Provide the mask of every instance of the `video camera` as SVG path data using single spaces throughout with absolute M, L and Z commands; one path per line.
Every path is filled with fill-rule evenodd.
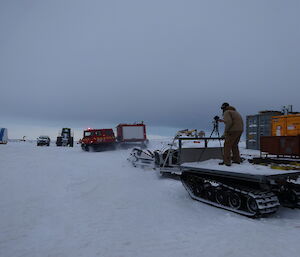
M 220 118 L 219 116 L 215 116 L 214 119 L 215 122 L 218 122 Z

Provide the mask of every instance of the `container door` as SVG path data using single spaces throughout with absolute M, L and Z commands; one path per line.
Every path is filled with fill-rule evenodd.
M 300 115 L 296 115 L 298 116 L 288 116 L 286 119 L 286 132 L 287 136 L 295 136 L 300 135 Z
M 259 149 L 259 128 L 258 130 L 259 124 L 258 115 L 251 115 L 246 117 L 246 148 L 249 149 L 255 149 L 255 150 Z
M 262 115 L 263 114 L 259 115 L 259 130 L 260 136 L 271 136 L 271 120 L 272 116 L 270 114 L 266 114 Z
M 286 136 L 286 117 L 284 116 L 280 116 L 282 117 L 273 117 L 272 120 L 272 136 Z

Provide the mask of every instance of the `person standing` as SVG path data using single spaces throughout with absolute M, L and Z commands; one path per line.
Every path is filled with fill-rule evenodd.
M 225 138 L 224 147 L 224 151 L 223 162 L 219 163 L 221 165 L 231 166 L 231 163 L 235 163 L 239 164 L 241 163 L 241 159 L 238 145 L 244 128 L 243 120 L 240 114 L 236 110 L 233 106 L 231 106 L 227 103 L 223 103 L 221 107 L 221 108 L 223 112 L 223 120 L 221 119 L 218 121 L 223 122 L 224 122 L 225 126 L 224 134 L 223 137 Z

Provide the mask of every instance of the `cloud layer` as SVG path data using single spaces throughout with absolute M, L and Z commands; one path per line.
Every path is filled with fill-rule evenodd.
M 256 0 L 250 1 L 201 1 L 157 0 L 147 1 L 135 0 L 119 1 L 73 0 L 33 1 L 1 1 L 0 6 L 0 84 L 1 90 L 0 113 L 3 119 L 17 120 L 21 118 L 51 123 L 63 121 L 73 122 L 78 125 L 100 121 L 106 123 L 130 122 L 143 120 L 150 124 L 162 126 L 191 127 L 201 125 L 208 127 L 213 116 L 219 113 L 221 103 L 225 101 L 232 103 L 245 115 L 254 113 L 263 109 L 280 109 L 282 105 L 293 104 L 295 109 L 300 110 L 299 97 L 300 71 L 300 5 L 299 1 Z

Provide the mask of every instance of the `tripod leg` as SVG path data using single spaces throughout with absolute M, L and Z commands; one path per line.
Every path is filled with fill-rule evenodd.
M 214 127 L 209 137 L 210 138 L 211 138 L 213 134 L 216 130 L 216 125 L 214 123 Z

